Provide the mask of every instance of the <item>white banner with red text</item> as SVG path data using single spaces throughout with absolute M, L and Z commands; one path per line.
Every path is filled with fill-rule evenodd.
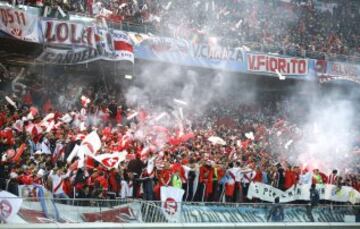
M 279 197 L 281 203 L 285 203 L 294 201 L 299 200 L 303 200 L 310 201 L 310 184 L 306 185 L 300 185 L 294 186 L 287 190 L 283 191 L 272 186 L 265 184 L 256 182 L 252 182 L 249 187 L 247 196 L 249 199 L 256 198 L 263 200 L 263 201 L 274 202 L 275 198 Z M 352 187 L 346 186 L 339 187 L 334 185 L 326 184 L 319 184 L 315 187 L 319 192 L 320 200 L 327 200 L 337 202 L 349 202 L 353 204 L 360 203 L 360 193 Z
M 308 75 L 309 61 L 308 59 L 303 59 L 292 57 L 287 57 L 257 53 L 247 53 L 247 59 L 246 57 L 247 65 L 247 71 L 254 73 L 271 74 L 275 75 L 279 73 L 285 76 L 300 76 L 305 77 Z
M 51 20 L 42 20 L 42 29 L 44 32 L 44 42 L 47 46 L 42 53 L 37 59 L 37 61 L 45 63 L 62 64 L 66 65 L 87 63 L 87 62 L 99 60 L 112 61 L 129 61 L 133 63 L 134 61 L 133 47 L 127 33 L 122 31 L 105 28 L 84 22 L 75 22 L 51 19 Z

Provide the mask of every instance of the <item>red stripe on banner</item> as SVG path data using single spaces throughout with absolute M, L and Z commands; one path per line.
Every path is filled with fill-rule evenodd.
M 133 46 L 130 44 L 126 42 L 122 41 L 114 41 L 114 48 L 115 50 L 126 51 L 133 52 Z

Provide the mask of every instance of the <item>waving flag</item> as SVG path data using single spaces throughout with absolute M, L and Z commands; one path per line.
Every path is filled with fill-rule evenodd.
M 109 169 L 113 168 L 117 168 L 120 162 L 125 161 L 127 153 L 126 151 L 121 151 L 123 152 L 118 152 L 102 154 L 93 157 L 95 160 L 99 162 L 104 166 Z
M 95 154 L 101 147 L 101 141 L 99 136 L 96 131 L 93 131 L 85 137 L 81 144 L 79 151 L 83 151 L 85 155 L 89 155 L 91 156 Z

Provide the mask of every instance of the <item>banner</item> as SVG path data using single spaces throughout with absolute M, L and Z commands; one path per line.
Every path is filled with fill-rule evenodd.
M 276 56 L 273 56 L 265 54 L 261 54 L 247 53 L 247 69 L 249 72 L 262 73 L 277 74 L 277 70 L 281 75 L 288 76 L 307 76 L 309 67 L 308 64 L 308 59 L 303 59 L 292 57 L 292 58 Z
M 8 221 L 17 214 L 20 208 L 22 203 L 22 199 L 15 195 L 6 191 L 1 191 L 0 194 L 0 219 L 6 222 Z
M 181 210 L 181 204 L 183 196 L 185 191 L 182 189 L 172 187 L 168 187 L 162 186 L 160 191 L 161 199 L 161 209 L 163 213 L 168 221 L 169 222 L 178 223 L 180 222 Z
M 340 62 L 327 62 L 326 74 L 333 76 L 338 76 L 345 77 L 350 79 L 355 78 L 360 78 L 360 65 L 353 64 Z
M 87 25 L 83 22 L 75 22 L 62 20 L 48 19 L 43 18 L 41 22 L 42 30 L 43 31 L 44 43 L 48 45 L 71 46 L 96 48 L 95 35 L 95 26 Z
M 272 205 L 268 206 L 257 203 L 256 205 L 252 204 L 243 204 L 232 207 L 225 205 L 217 204 L 206 206 L 198 206 L 183 204 L 182 215 L 181 222 L 192 223 L 237 223 L 241 222 L 248 223 L 256 223 L 267 222 Z M 356 214 L 351 208 L 344 206 L 331 207 L 327 206 L 321 206 L 310 209 L 304 206 L 292 206 L 282 205 L 284 212 L 284 222 L 311 222 L 311 218 L 313 218 L 315 222 L 345 222 L 345 216 L 353 216 Z
M 123 31 L 102 28 L 97 26 L 79 22 L 71 22 L 56 20 L 47 20 L 42 22 L 44 33 L 44 42 L 51 47 L 46 47 L 41 54 L 36 60 L 40 62 L 68 65 L 75 64 L 81 64 L 96 60 L 115 61 L 122 61 L 122 60 L 134 62 L 134 56 L 132 44 L 127 34 Z
M 133 204 L 129 204 L 114 208 L 115 209 L 108 210 L 104 210 L 100 212 L 96 212 L 82 213 L 81 215 L 81 219 L 85 222 L 105 222 L 126 223 L 142 223 L 142 220 L 141 207 L 140 203 L 131 203 Z
M 38 25 L 39 23 L 39 17 L 28 13 L 26 11 L 3 5 L 0 5 L 0 12 L 1 16 L 0 25 L 0 31 L 4 32 L 9 35 L 17 39 L 29 42 L 35 42 L 40 43 L 42 42 L 42 38 L 40 29 Z
M 141 59 L 165 62 L 188 66 L 200 67 L 225 70 L 230 71 L 246 71 L 244 63 L 244 51 L 240 48 L 222 47 L 217 45 L 199 44 L 194 44 L 188 41 L 181 39 L 170 38 L 150 36 L 149 35 L 129 32 L 129 35 L 135 47 L 135 54 L 137 58 Z
M 256 182 L 252 182 L 250 185 L 247 196 L 249 199 L 256 198 L 263 200 L 263 201 L 274 202 L 276 197 L 280 197 L 280 202 L 284 203 L 299 200 L 310 200 L 310 185 L 300 185 L 294 186 L 287 190 L 283 191 L 272 186 L 261 183 Z M 350 202 L 353 204 L 360 203 L 360 193 L 356 190 L 351 187 L 343 186 L 340 188 L 334 185 L 324 184 L 326 185 L 317 185 L 316 187 L 319 192 L 321 200 L 326 200 L 338 202 Z
M 44 18 L 32 13 L 30 8 L 26 10 L 22 10 L 8 5 L 0 4 L 0 33 L 4 37 L 11 36 L 17 39 L 9 41 L 15 46 L 19 40 L 23 41 L 32 42 L 36 45 L 31 49 L 36 51 L 28 53 L 38 62 L 65 65 L 82 64 L 97 60 L 108 61 L 127 61 L 134 62 L 134 56 L 132 43 L 127 33 L 119 30 L 109 29 L 102 24 L 85 17 L 79 17 L 73 20 L 60 20 L 52 18 Z

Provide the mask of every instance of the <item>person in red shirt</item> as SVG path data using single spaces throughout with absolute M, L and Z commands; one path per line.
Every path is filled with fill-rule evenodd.
M 197 201 L 203 201 L 212 194 L 213 190 L 213 183 L 212 185 L 213 179 L 213 169 L 210 161 L 205 162 L 207 163 L 202 163 L 204 164 L 200 167 L 199 174 L 199 181 L 196 193 L 195 194 L 194 200 Z
M 72 197 L 73 195 L 73 187 L 69 178 L 70 177 L 68 177 L 64 179 L 62 186 L 64 192 L 68 197 Z
M 284 188 L 286 190 L 290 188 L 297 183 L 297 178 L 296 174 L 291 166 L 290 165 L 286 171 L 285 171 Z
M 253 180 L 255 182 L 262 182 L 262 172 L 259 166 L 257 166 L 256 169 L 256 174 Z
M 106 176 L 104 172 L 103 171 L 99 171 L 98 175 L 95 179 L 95 183 L 97 180 L 100 184 L 100 185 L 104 191 L 107 191 L 108 189 L 109 184 Z
M 109 173 L 109 191 L 118 194 L 120 191 L 120 176 L 118 170 L 114 169 L 111 169 Z
M 170 169 L 169 162 L 165 162 L 164 167 L 159 173 L 158 177 L 159 181 L 160 187 L 162 186 L 166 186 L 170 185 L 170 182 L 173 171 L 174 170 Z
M 179 162 L 174 162 L 176 163 L 172 164 L 171 168 L 174 174 L 177 170 L 179 173 L 180 177 L 182 181 L 182 183 L 186 183 L 185 172 L 185 171 L 181 163 Z

